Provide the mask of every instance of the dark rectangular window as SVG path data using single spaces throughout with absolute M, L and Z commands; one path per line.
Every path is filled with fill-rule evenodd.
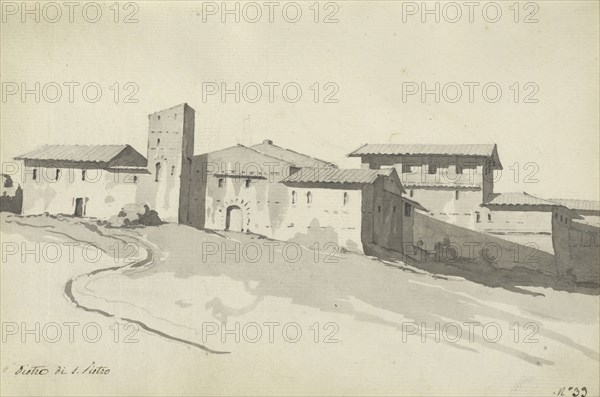
M 219 178 L 218 181 L 218 186 L 219 188 L 223 188 L 224 184 L 224 180 L 223 178 Z
M 436 164 L 432 163 L 430 163 L 428 167 L 428 174 L 436 174 L 437 172 L 437 168 Z
M 410 217 L 412 212 L 412 206 L 410 204 L 406 203 L 404 205 L 404 214 L 406 217 Z

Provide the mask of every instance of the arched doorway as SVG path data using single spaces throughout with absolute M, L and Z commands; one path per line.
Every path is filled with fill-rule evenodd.
M 243 231 L 243 226 L 242 211 L 240 207 L 234 205 L 227 208 L 226 213 L 226 220 L 225 229 L 233 231 Z

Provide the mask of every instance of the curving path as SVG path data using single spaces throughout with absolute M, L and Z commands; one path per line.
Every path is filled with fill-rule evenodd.
M 97 269 L 74 277 L 67 281 L 63 290 L 65 297 L 78 309 L 92 313 L 96 313 L 108 318 L 113 318 L 137 325 L 146 332 L 157 335 L 163 338 L 197 348 L 205 352 L 215 354 L 230 354 L 230 352 L 213 350 L 199 343 L 171 335 L 158 329 L 154 328 L 139 320 L 129 318 L 119 317 L 106 311 L 96 308 L 86 306 L 77 299 L 76 293 L 78 284 L 89 282 L 91 278 L 100 274 L 105 274 L 111 272 L 120 274 L 129 269 L 144 268 L 146 270 L 155 265 L 155 253 L 152 248 L 141 239 L 130 235 L 120 235 L 135 241 L 128 241 L 118 237 L 114 234 L 105 234 L 96 228 L 93 231 L 103 237 L 130 244 L 135 243 L 139 247 L 146 251 L 146 257 L 124 265 Z M 73 241 L 94 245 L 94 243 L 76 238 L 67 233 L 60 232 L 48 229 L 48 232 L 68 238 Z M 25 222 L 15 221 L 7 221 L 24 227 L 45 228 L 52 228 L 52 226 L 42 226 L 32 225 Z

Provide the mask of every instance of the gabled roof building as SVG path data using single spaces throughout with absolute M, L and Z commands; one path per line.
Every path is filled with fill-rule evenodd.
M 395 168 L 409 197 L 419 202 L 428 209 L 430 215 L 440 220 L 476 230 L 488 217 L 487 209 L 480 207 L 494 192 L 494 171 L 503 169 L 496 144 L 365 144 L 350 153 L 347 156 L 361 158 L 362 168 L 369 169 Z
M 277 146 L 270 140 L 265 140 L 262 144 L 250 146 L 238 145 L 193 157 L 190 198 L 190 224 L 199 228 L 253 232 L 279 240 L 290 240 L 319 242 L 325 240 L 350 250 L 363 251 L 376 245 L 402 252 L 404 238 L 412 241 L 412 215 L 415 207 L 422 208 L 418 203 L 402 198 L 405 192 L 396 170 L 340 169 L 335 164 Z

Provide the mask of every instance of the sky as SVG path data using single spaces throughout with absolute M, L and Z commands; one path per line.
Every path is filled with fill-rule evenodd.
M 149 113 L 185 102 L 196 110 L 195 154 L 199 154 L 238 144 L 251 145 L 270 138 L 276 144 L 351 168 L 360 168 L 360 159 L 345 156 L 364 143 L 497 143 L 504 170 L 495 186 L 498 192 L 524 191 L 541 197 L 599 199 L 599 1 L 551 1 L 519 2 L 515 9 L 512 2 L 480 2 L 469 22 L 469 9 L 459 0 L 460 16 L 445 2 L 427 2 L 429 8 L 440 7 L 440 20 L 436 23 L 434 14 L 422 14 L 421 2 L 383 1 L 313 2 L 277 2 L 271 23 L 264 2 L 239 3 L 240 21 L 236 23 L 233 14 L 223 14 L 222 2 L 144 1 L 120 3 L 118 16 L 112 2 L 80 2 L 70 19 L 68 6 L 57 1 L 61 15 L 45 3 L 39 3 L 39 15 L 22 13 L 21 2 L 3 2 L 0 29 L 0 72 L 2 91 L 0 122 L 2 163 L 42 144 L 105 144 L 128 143 L 145 155 Z M 208 95 L 210 89 L 235 89 L 239 82 L 240 101 L 236 103 L 234 94 Z M 39 103 L 33 94 L 22 95 L 22 87 L 34 91 L 39 82 Z M 421 89 L 434 90 L 439 82 L 439 102 L 432 93 L 421 96 Z M 257 4 L 262 12 L 261 19 L 254 21 Z M 273 87 L 273 101 L 269 97 L 269 87 Z M 102 14 L 96 19 L 97 4 Z M 74 91 L 70 102 L 69 86 Z

